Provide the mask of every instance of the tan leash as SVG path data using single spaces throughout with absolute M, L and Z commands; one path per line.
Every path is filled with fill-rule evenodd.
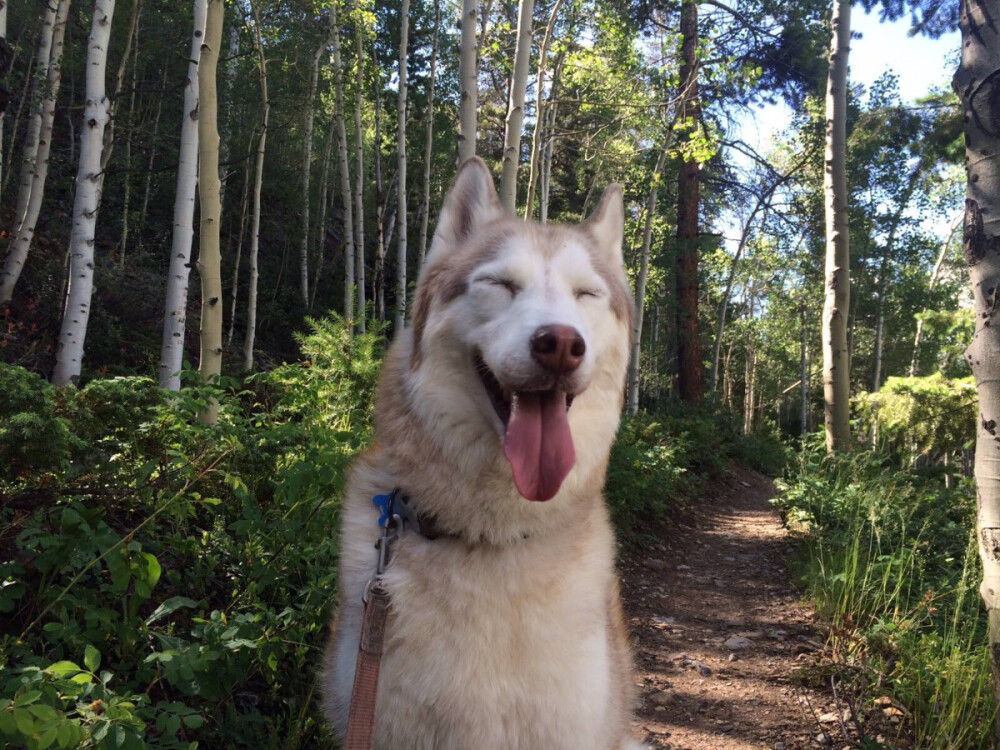
M 349 710 L 345 750 L 370 750 L 372 745 L 378 682 L 385 637 L 385 630 L 390 602 L 389 592 L 382 586 L 380 579 L 376 577 L 368 590 L 364 606 L 361 634 Z
M 379 553 L 375 574 L 366 587 L 363 597 L 364 605 L 360 640 L 348 716 L 345 750 L 372 750 L 378 681 L 386 634 L 386 626 L 391 600 L 390 594 L 383 584 L 382 576 L 391 561 L 393 547 L 406 526 L 411 526 L 420 534 L 420 525 L 398 487 L 388 495 L 376 495 L 372 502 L 383 511 L 378 521 L 383 531 L 375 546 Z

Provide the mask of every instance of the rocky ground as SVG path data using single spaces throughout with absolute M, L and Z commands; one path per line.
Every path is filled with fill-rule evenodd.
M 772 750 L 850 746 L 849 710 L 829 690 L 806 686 L 817 681 L 804 678 L 822 661 L 823 639 L 813 613 L 790 583 L 785 561 L 791 549 L 788 533 L 769 501 L 776 493 L 770 480 L 754 473 L 735 469 L 709 487 L 690 512 L 647 545 L 638 545 L 627 553 L 622 568 L 625 602 L 636 644 L 637 677 L 641 698 L 635 733 L 653 748 L 732 750 L 768 748 Z

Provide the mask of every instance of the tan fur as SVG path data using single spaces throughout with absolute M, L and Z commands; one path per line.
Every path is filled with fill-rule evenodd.
M 614 539 L 601 494 L 611 441 L 619 421 L 632 311 L 617 246 L 601 247 L 602 218 L 595 216 L 599 228 L 540 227 L 497 216 L 492 185 L 469 169 L 486 169 L 479 163 L 464 167 L 448 199 L 417 291 L 413 327 L 398 336 L 386 359 L 378 394 L 375 423 L 377 443 L 353 462 L 345 489 L 340 546 L 340 607 L 322 678 L 325 713 L 340 733 L 344 731 L 362 615 L 361 594 L 374 571 L 377 510 L 371 504 L 372 495 L 401 487 L 421 514 L 433 516 L 437 529 L 449 535 L 430 541 L 412 532 L 402 535 L 384 582 L 393 597 L 378 693 L 375 747 L 387 750 L 592 748 L 602 750 L 636 747 L 628 737 L 632 696 L 631 658 L 614 565 Z M 596 359 L 568 414 L 577 460 L 557 495 L 548 502 L 531 502 L 518 495 L 501 448 L 502 428 L 471 365 L 472 302 L 495 292 L 470 289 L 477 268 L 528 248 L 542 259 L 577 251 L 582 246 L 593 265 L 588 278 L 604 278 L 609 294 L 599 302 L 589 302 L 582 319 L 590 324 L 588 354 Z

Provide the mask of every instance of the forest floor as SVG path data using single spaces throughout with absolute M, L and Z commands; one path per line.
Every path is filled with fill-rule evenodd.
M 771 481 L 756 473 L 735 468 L 709 485 L 693 506 L 649 543 L 636 545 L 622 560 L 623 593 L 635 644 L 641 705 L 637 713 L 636 735 L 652 747 L 674 750 L 783 750 L 846 746 L 838 708 L 831 692 L 807 687 L 800 678 L 821 664 L 824 638 L 814 614 L 791 584 L 785 562 L 792 542 L 775 509 L 768 503 L 776 491 Z

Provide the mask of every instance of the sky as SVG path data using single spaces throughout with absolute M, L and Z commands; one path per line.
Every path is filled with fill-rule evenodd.
M 956 66 L 961 34 L 956 30 L 934 40 L 919 36 L 911 38 L 908 34 L 910 24 L 908 16 L 891 23 L 879 23 L 877 12 L 866 13 L 856 5 L 852 12 L 852 27 L 860 37 L 852 40 L 849 59 L 851 83 L 868 86 L 888 69 L 898 74 L 900 93 L 904 101 L 910 101 L 926 93 L 932 86 L 948 87 Z M 759 108 L 755 117 L 745 118 L 738 131 L 745 141 L 760 148 L 765 148 L 770 136 L 782 130 L 790 121 L 792 112 L 782 103 Z

